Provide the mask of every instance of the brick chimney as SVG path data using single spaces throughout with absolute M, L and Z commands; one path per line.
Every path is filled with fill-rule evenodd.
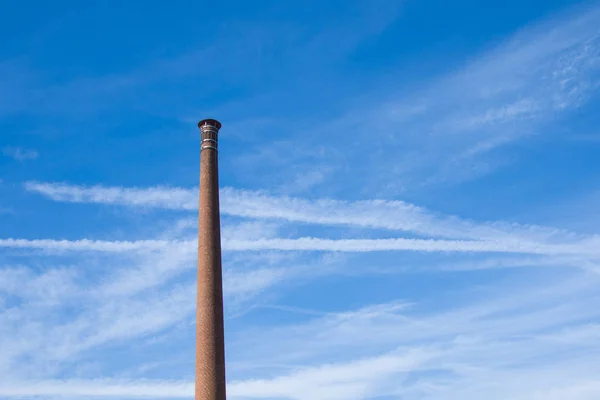
M 218 132 L 221 127 L 221 123 L 213 119 L 205 119 L 198 123 L 201 133 L 200 189 L 199 204 L 198 241 L 198 273 L 197 296 L 196 333 L 196 359 L 195 400 L 226 400 L 226 388 L 223 301 L 220 226 L 218 170 Z

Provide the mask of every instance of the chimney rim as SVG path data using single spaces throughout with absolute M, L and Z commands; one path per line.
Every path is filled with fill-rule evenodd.
M 219 121 L 215 119 L 208 118 L 202 120 L 198 123 L 198 127 L 200 128 L 204 125 L 214 126 L 218 130 L 220 129 L 222 125 Z

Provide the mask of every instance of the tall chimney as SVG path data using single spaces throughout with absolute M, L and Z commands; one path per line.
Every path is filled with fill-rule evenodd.
M 198 123 L 201 133 L 200 192 L 199 205 L 198 246 L 198 275 L 196 329 L 196 359 L 195 400 L 226 400 L 226 395 L 223 305 L 220 229 L 219 195 L 218 174 L 218 132 L 221 127 L 221 123 L 213 119 L 205 119 Z

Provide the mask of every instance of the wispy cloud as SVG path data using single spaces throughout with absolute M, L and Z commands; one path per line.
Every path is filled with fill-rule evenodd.
M 287 180 L 290 174 L 286 168 L 296 170 L 308 166 L 316 171 L 336 165 L 319 185 L 321 191 L 330 192 L 341 187 L 347 176 L 352 175 L 352 182 L 362 196 L 372 192 L 395 196 L 403 192 L 417 193 L 425 188 L 438 187 L 478 178 L 512 162 L 519 154 L 511 145 L 524 138 L 562 139 L 559 132 L 547 128 L 558 126 L 571 114 L 597 97 L 600 78 L 600 37 L 596 28 L 600 20 L 600 9 L 593 4 L 524 28 L 497 45 L 483 50 L 449 72 L 416 85 L 399 75 L 387 83 L 383 95 L 381 89 L 370 93 L 366 87 L 358 99 L 341 114 L 308 129 L 289 129 L 283 120 L 277 130 L 289 131 L 285 141 L 257 145 L 237 162 L 257 173 L 260 179 Z M 348 132 L 363 132 L 369 130 L 368 152 L 362 140 L 348 140 Z M 326 149 L 318 145 L 324 137 L 328 138 Z M 293 159 L 281 155 L 294 153 Z M 371 121 L 367 129 L 364 121 Z
M 272 239 L 246 240 L 236 239 L 223 242 L 223 249 L 227 251 L 257 251 L 261 250 L 306 251 L 359 252 L 403 251 L 438 252 L 485 252 L 560 255 L 576 255 L 596 257 L 600 256 L 600 239 L 595 238 L 572 244 L 555 244 L 454 240 L 416 239 L 397 238 L 391 239 L 326 239 L 306 237 L 291 239 L 280 238 Z M 124 252 L 139 251 L 157 251 L 169 248 L 178 248 L 185 249 L 190 252 L 194 250 L 195 241 L 168 241 L 152 240 L 130 241 L 100 241 L 84 239 L 74 241 L 43 239 L 37 240 L 15 239 L 0 239 L 0 247 L 22 249 L 35 249 L 59 252 L 70 251 Z
M 486 211 L 472 214 L 466 205 L 455 216 L 436 212 L 418 192 L 484 175 L 513 159 L 510 146 L 523 138 L 550 140 L 568 130 L 544 128 L 560 126 L 563 118 L 580 111 L 598 94 L 600 65 L 599 8 L 594 4 L 529 27 L 465 60 L 448 59 L 453 69 L 427 81 L 407 80 L 403 63 L 389 65 L 388 74 L 368 73 L 354 82 L 338 80 L 339 65 L 347 59 L 364 59 L 360 43 L 390 24 L 401 4 L 392 0 L 384 11 L 361 5 L 331 23 L 330 11 L 318 17 L 324 26 L 304 26 L 313 15 L 271 26 L 258 19 L 234 24 L 217 43 L 188 44 L 171 58 L 149 61 L 141 53 L 131 65 L 112 65 L 116 73 L 81 71 L 80 78 L 34 88 L 31 75 L 15 85 L 0 81 L 0 88 L 26 88 L 16 105 L 0 103 L 0 113 L 35 114 L 54 128 L 93 115 L 113 112 L 116 118 L 102 118 L 103 123 L 138 124 L 122 111 L 134 110 L 173 127 L 199 110 L 223 117 L 224 173 L 231 186 L 221 189 L 223 268 L 227 338 L 228 394 L 232 399 L 349 400 L 400 398 L 407 400 L 442 400 L 452 396 L 464 400 L 600 399 L 598 356 L 600 337 L 600 239 L 592 225 L 584 233 L 552 227 L 559 222 L 526 213 L 543 201 L 531 197 L 529 207 L 501 210 L 519 223 L 505 222 L 491 203 L 472 204 Z M 61 175 L 63 164 L 25 184 L 27 211 L 75 210 L 59 236 L 38 233 L 23 225 L 16 234 L 6 223 L 0 241 L 0 398 L 192 398 L 194 315 L 198 187 L 130 186 L 129 176 L 112 186 L 92 184 L 80 171 L 70 177 L 83 185 L 40 181 Z M 106 213 L 106 206 L 111 215 L 98 228 L 79 224 L 77 213 Z M 5 155 L 22 160 L 35 158 L 26 148 L 4 148 Z M 92 124 L 85 140 L 98 140 L 103 125 Z M 186 186 L 185 179 L 169 180 L 168 173 L 152 180 Z M 592 202 L 572 214 L 589 220 Z M 120 223 L 104 229 L 125 213 L 135 231 Z M 16 208 L 24 194 L 16 193 L 10 204 Z M 197 132 L 185 139 L 185 145 L 197 142 Z M 103 174 L 102 182 L 120 180 Z M 136 147 L 136 157 L 148 149 Z
M 195 274 L 197 263 L 195 240 L 187 239 L 188 220 L 178 221 L 155 240 L 135 242 L 41 240 L 37 241 L 3 240 L 0 246 L 5 248 L 0 262 L 0 318 L 0 372 L 3 376 L 0 387 L 6 388 L 7 382 L 32 376 L 53 377 L 62 369 L 77 365 L 79 359 L 108 345 L 117 346 L 131 340 L 150 340 L 161 335 L 169 335 L 179 331 L 188 332 L 188 327 L 193 326 L 195 305 L 190 299 L 195 299 Z M 224 289 L 227 316 L 245 310 L 263 293 L 277 284 L 299 275 L 293 266 L 280 263 L 280 259 L 256 253 L 253 257 L 229 261 L 224 265 Z M 260 230 L 261 223 L 240 223 L 238 232 Z M 8 258 L 14 260 L 21 259 L 22 265 L 6 264 Z
M 540 287 L 538 282 L 523 282 L 509 292 L 494 290 L 494 295 L 479 293 L 480 300 L 465 306 L 450 306 L 438 311 L 420 311 L 418 305 L 407 307 L 396 302 L 320 316 L 303 323 L 238 332 L 237 339 L 230 348 L 234 356 L 230 368 L 236 369 L 248 361 L 255 371 L 257 365 L 269 366 L 263 378 L 231 380 L 228 384 L 228 395 L 236 400 L 249 398 L 302 400 L 317 399 L 353 400 L 397 396 L 408 399 L 444 400 L 449 392 L 459 394 L 461 399 L 476 400 L 484 394 L 494 400 L 562 398 L 592 399 L 600 394 L 600 386 L 595 383 L 595 377 L 599 372 L 594 351 L 600 339 L 600 328 L 596 322 L 600 316 L 594 308 L 582 306 L 582 302 L 595 301 L 600 295 L 597 289 L 598 277 L 578 276 L 573 279 L 548 282 Z M 0 395 L 8 397 L 30 396 L 55 397 L 174 397 L 190 397 L 193 391 L 193 381 L 99 379 L 95 380 L 53 380 L 21 381 L 1 386 Z M 282 372 L 282 364 L 292 368 Z M 583 297 L 572 295 L 584 293 Z
M 250 191 L 224 187 L 221 191 L 221 213 L 239 217 L 258 219 L 279 219 L 288 221 L 328 225 L 343 225 L 406 231 L 427 236 L 483 240 L 542 241 L 560 238 L 567 240 L 578 239 L 577 235 L 556 228 L 500 222 L 478 223 L 453 216 L 444 216 L 415 205 L 401 201 L 371 200 L 351 202 L 327 199 L 308 200 L 303 198 L 283 196 L 272 196 L 265 192 Z M 91 187 L 52 183 L 27 182 L 25 186 L 26 190 L 40 194 L 56 201 L 80 203 L 88 203 L 187 210 L 192 211 L 197 209 L 197 189 L 171 188 L 166 187 L 138 188 L 91 186 Z
M 557 390 L 588 398 L 581 395 L 580 389 L 587 388 L 590 398 L 598 394 L 600 387 L 592 384 L 597 368 L 592 366 L 595 356 L 585 353 L 596 347 L 600 336 L 597 311 L 583 305 L 583 298 L 572 294 L 584 293 L 591 298 L 598 298 L 595 276 L 580 276 L 571 280 L 559 280 L 540 286 L 534 283 L 507 286 L 508 292 L 493 290 L 498 295 L 486 296 L 461 307 L 449 306 L 447 310 L 420 312 L 417 305 L 407 308 L 394 303 L 316 318 L 308 323 L 240 334 L 234 349 L 242 352 L 244 357 L 259 354 L 266 357 L 253 362 L 272 366 L 268 371 L 276 370 L 278 365 L 301 365 L 318 360 L 339 360 L 334 364 L 327 364 L 305 370 L 300 367 L 297 372 L 256 382 L 256 397 L 268 398 L 279 396 L 288 399 L 308 399 L 318 394 L 318 389 L 343 389 L 335 385 L 349 375 L 357 386 L 357 393 L 343 393 L 328 398 L 376 398 L 380 396 L 398 396 L 409 399 L 445 399 L 448 392 L 459 393 L 463 399 L 478 399 L 483 393 L 495 399 L 518 398 L 543 398 Z M 315 390 L 315 394 L 283 389 L 302 382 Z M 365 362 L 380 372 L 371 376 L 364 367 Z M 558 357 L 550 357 L 560 349 L 565 352 Z M 365 357 L 373 352 L 381 355 L 376 357 Z M 354 356 L 346 357 L 351 348 Z M 361 350 L 356 349 L 356 343 L 361 343 Z M 527 384 L 520 383 L 525 375 Z M 254 351 L 243 351 L 244 346 Z
M 158 187 L 152 188 L 130 188 L 93 186 L 89 187 L 55 183 L 27 182 L 24 186 L 26 190 L 44 195 L 54 200 L 77 203 L 93 203 L 150 207 L 158 207 L 172 209 L 195 210 L 198 203 L 197 191 L 191 189 Z
M 39 155 L 37 151 L 29 149 L 25 149 L 20 147 L 11 147 L 7 146 L 2 149 L 2 153 L 6 156 L 14 159 L 21 162 L 28 160 L 32 160 L 37 159 Z
M 172 242 L 157 240 L 127 241 L 100 241 L 84 239 L 74 241 L 45 239 L 37 240 L 13 239 L 2 239 L 0 242 L 0 247 L 11 248 L 19 248 L 62 251 L 90 251 L 113 252 L 129 252 L 137 250 L 150 250 L 163 249 L 172 246 L 177 246 L 178 242 Z
M 303 21 L 299 26 L 289 24 L 286 17 L 276 18 L 279 6 L 263 5 L 260 13 L 250 13 L 254 16 L 244 21 L 237 20 L 235 26 L 224 29 L 216 20 L 211 29 L 214 33 L 200 39 L 196 38 L 176 50 L 177 54 L 162 57 L 154 54 L 145 59 L 141 57 L 138 64 L 119 71 L 102 71 L 80 75 L 68 81 L 58 84 L 34 85 L 36 80 L 23 78 L 28 88 L 33 85 L 34 96 L 14 107 L 18 112 L 37 115 L 67 115 L 71 118 L 81 118 L 108 112 L 114 112 L 115 108 L 135 110 L 144 109 L 149 113 L 164 114 L 164 110 L 169 109 L 169 114 L 178 119 L 180 114 L 196 113 L 198 107 L 207 108 L 212 106 L 199 101 L 196 95 L 200 89 L 205 93 L 217 93 L 225 85 L 249 84 L 264 87 L 264 82 L 258 79 L 265 74 L 275 76 L 288 75 L 309 76 L 321 71 L 350 53 L 367 38 L 379 33 L 395 19 L 401 7 L 401 1 L 382 1 L 380 7 L 374 9 L 363 5 L 351 6 L 339 10 L 339 18 L 334 22 L 324 13 L 317 10 L 309 17 L 299 12 L 294 14 Z M 175 88 L 181 94 L 165 104 L 163 96 L 156 95 Z M 298 85 L 297 81 L 288 79 L 276 85 L 280 87 Z M 319 29 L 306 31 L 303 26 L 316 24 Z M 207 78 L 221 84 L 206 86 Z M 205 63 L 206 58 L 218 59 L 219 63 Z M 45 78 L 44 71 L 33 71 Z M 264 50 L 277 47 L 278 52 Z M 220 75 L 224 73 L 227 77 L 225 83 Z M 4 84 L 9 88 L 13 86 L 10 81 Z M 131 109 L 132 99 L 135 99 L 135 107 Z M 307 80 L 300 79 L 302 85 L 306 85 Z M 316 53 L 321 54 L 319 58 L 311 57 Z M 345 33 L 340 40 L 340 31 Z
M 53 376 L 63 368 L 74 365 L 84 355 L 108 345 L 117 346 L 130 340 L 150 338 L 176 330 L 179 325 L 193 326 L 195 306 L 194 302 L 196 287 L 194 277 L 195 259 L 172 260 L 173 251 L 155 258 L 150 265 L 144 257 L 109 258 L 113 269 L 95 275 L 102 277 L 97 284 L 89 285 L 89 276 L 80 265 L 65 267 L 47 267 L 41 274 L 29 267 L 3 267 L 0 272 L 0 346 L 3 350 L 0 355 L 1 387 L 6 388 L 7 380 L 33 376 Z M 265 266 L 259 269 L 234 270 L 227 266 L 224 275 L 224 291 L 228 309 L 233 311 L 269 288 L 287 278 L 287 268 L 269 268 Z M 100 260 L 87 256 L 86 267 Z M 21 363 L 22 359 L 29 359 L 29 363 Z M 46 333 L 42 336 L 38 335 L 41 329 Z M 158 276 L 156 267 L 163 272 Z M 70 318 L 64 318 L 65 312 Z
M 68 397 L 77 397 L 140 398 L 192 398 L 194 391 L 194 383 L 186 381 L 132 381 L 97 379 L 99 380 L 56 380 L 32 382 L 18 382 L 8 385 L 3 385 L 0 390 L 0 395 L 6 397 Z

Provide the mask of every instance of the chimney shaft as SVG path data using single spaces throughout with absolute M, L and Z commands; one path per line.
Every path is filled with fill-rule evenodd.
M 198 123 L 201 133 L 200 191 L 199 202 L 198 245 L 198 275 L 197 298 L 196 331 L 196 359 L 195 400 L 226 400 L 224 333 L 222 275 L 220 231 L 219 193 L 218 174 L 218 132 L 221 126 L 218 121 L 211 119 L 205 119 Z

